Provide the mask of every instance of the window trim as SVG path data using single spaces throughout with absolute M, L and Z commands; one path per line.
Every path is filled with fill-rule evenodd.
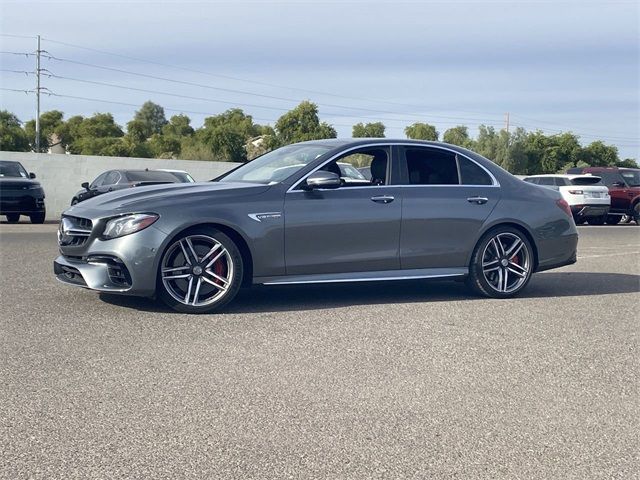
M 416 143 L 404 142 L 390 142 L 386 143 L 376 143 L 357 145 L 341 151 L 323 162 L 304 175 L 290 187 L 289 187 L 285 193 L 297 193 L 306 191 L 298 188 L 300 184 L 306 180 L 310 175 L 324 166 L 351 151 L 365 148 L 378 147 L 388 147 L 390 151 L 390 156 L 391 168 L 389 168 L 387 174 L 388 178 L 393 179 L 393 174 L 398 177 L 400 172 L 394 170 L 398 168 L 399 163 L 396 157 L 400 157 L 400 150 L 396 147 L 407 147 L 428 148 L 437 149 L 450 152 L 461 156 L 477 165 L 488 174 L 493 183 L 490 185 L 465 185 L 461 184 L 425 185 L 392 184 L 350 187 L 341 187 L 337 189 L 316 189 L 320 191 L 343 190 L 347 189 L 394 188 L 413 188 L 417 187 L 452 188 L 460 187 L 467 188 L 499 188 L 500 184 L 491 171 L 470 157 L 454 149 L 438 145 L 425 145 Z

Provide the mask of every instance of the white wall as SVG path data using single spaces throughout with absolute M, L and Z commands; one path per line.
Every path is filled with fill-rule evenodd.
M 59 219 L 61 213 L 70 206 L 71 199 L 76 192 L 81 189 L 81 182 L 90 182 L 103 172 L 112 169 L 169 169 L 184 170 L 191 174 L 196 181 L 206 181 L 216 177 L 237 165 L 236 163 L 186 160 L 174 160 L 116 157 L 73 155 L 20 152 L 10 152 L 0 151 L 0 160 L 19 161 L 30 172 L 35 173 L 38 181 L 42 184 L 46 196 L 47 220 Z

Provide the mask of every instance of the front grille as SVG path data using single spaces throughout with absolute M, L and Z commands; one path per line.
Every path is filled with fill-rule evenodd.
M 58 234 L 59 244 L 62 246 L 80 246 L 85 244 L 91 235 L 93 225 L 91 220 L 85 218 L 69 216 L 62 216 Z

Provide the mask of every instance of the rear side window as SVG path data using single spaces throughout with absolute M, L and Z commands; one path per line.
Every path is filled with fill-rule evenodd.
M 534 184 L 538 184 L 538 179 L 533 177 L 530 177 L 522 179 L 526 182 Z
M 538 183 L 539 185 L 550 186 L 555 186 L 555 182 L 553 177 L 539 177 L 539 181 Z
M 561 186 L 565 186 L 569 185 L 569 183 L 566 178 L 560 177 L 555 177 L 555 185 L 560 187 Z
M 615 183 L 619 182 L 624 184 L 625 183 L 623 178 L 622 177 L 619 173 L 611 172 L 599 172 L 598 175 L 602 177 L 602 182 L 606 185 L 610 187 Z
M 407 148 L 405 152 L 409 181 L 410 185 L 455 185 L 459 184 L 458 171 L 455 153 L 425 148 Z
M 477 164 L 462 156 L 457 156 L 460 171 L 461 181 L 462 185 L 492 185 L 493 181 L 486 171 Z

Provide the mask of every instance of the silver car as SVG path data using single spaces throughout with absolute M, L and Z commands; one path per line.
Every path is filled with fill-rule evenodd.
M 519 294 L 535 272 L 575 263 L 578 237 L 569 207 L 558 192 L 523 182 L 486 159 L 466 149 L 437 142 L 376 139 L 333 139 L 292 144 L 264 155 L 208 183 L 156 185 L 110 193 L 86 201 L 63 212 L 58 235 L 61 255 L 54 262 L 54 274 L 64 283 L 98 291 L 160 298 L 177 311 L 198 313 L 216 311 L 232 300 L 242 286 L 257 284 L 289 284 L 435 278 L 464 280 L 474 292 L 488 297 L 505 298 Z M 343 175 L 346 165 L 372 173 L 367 181 Z

